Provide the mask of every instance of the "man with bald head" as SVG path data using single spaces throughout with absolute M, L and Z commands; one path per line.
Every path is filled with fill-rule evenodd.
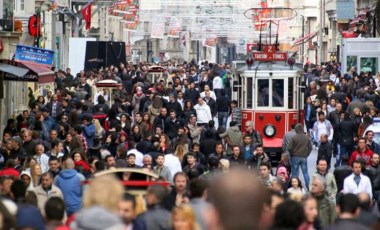
M 373 203 L 371 199 L 369 194 L 364 192 L 362 192 L 358 194 L 357 195 L 359 199 L 360 207 L 360 213 L 358 217 L 358 222 L 365 226 L 369 227 L 370 228 L 374 226 L 377 222 L 378 217 L 374 214 L 373 214 L 371 210 L 373 206 Z
M 74 161 L 70 158 L 67 158 L 62 164 L 63 168 L 55 179 L 55 185 L 60 188 L 63 194 L 66 207 L 67 216 L 69 216 L 80 210 L 82 206 L 82 195 L 83 191 L 82 187 L 82 183 L 85 179 L 83 175 L 79 173 L 74 169 L 75 167 Z

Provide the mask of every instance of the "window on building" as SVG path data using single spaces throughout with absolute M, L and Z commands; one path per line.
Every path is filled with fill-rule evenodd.
M 20 2 L 20 9 L 19 7 L 20 11 L 25 11 L 25 0 L 19 0 Z

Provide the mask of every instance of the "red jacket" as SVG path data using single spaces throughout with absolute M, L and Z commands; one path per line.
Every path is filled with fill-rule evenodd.
M 356 150 L 352 153 L 349 161 L 349 165 L 352 166 L 353 162 L 356 160 L 362 159 L 366 161 L 366 166 L 369 166 L 371 163 L 371 158 L 374 153 L 373 152 L 373 151 L 367 148 L 366 149 L 366 150 L 362 152 L 360 152 L 357 150 Z
M 13 168 L 4 168 L 4 169 L 0 171 L 0 177 L 5 176 L 10 176 L 14 178 L 19 178 L 20 174 L 16 169 L 12 167 Z

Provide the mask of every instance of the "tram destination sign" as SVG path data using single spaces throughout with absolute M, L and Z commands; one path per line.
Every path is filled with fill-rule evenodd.
M 276 47 L 273 45 L 267 45 L 266 47 L 265 45 L 263 51 L 259 51 L 253 52 L 253 59 L 256 61 L 286 61 L 287 59 L 287 53 L 283 52 L 276 52 Z

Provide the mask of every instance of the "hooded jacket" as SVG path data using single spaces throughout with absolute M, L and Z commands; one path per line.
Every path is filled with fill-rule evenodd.
M 77 214 L 75 218 L 75 221 L 71 224 L 70 228 L 73 230 L 121 230 L 126 229 L 122 221 L 119 217 L 105 209 L 99 206 L 95 206 L 88 208 L 84 209 Z
M 296 135 L 295 135 L 290 139 L 288 149 L 291 157 L 304 157 L 304 158 L 308 157 L 312 150 L 312 146 L 311 142 L 308 137 L 304 132 L 303 130 L 303 126 L 301 124 L 297 124 L 295 127 Z
M 62 192 L 65 199 L 66 209 L 68 213 L 73 213 L 80 210 L 80 209 L 82 205 L 82 187 L 81 182 L 85 178 L 74 169 L 63 169 L 58 175 L 55 179 L 55 185 L 59 188 L 60 188 Z
M 30 182 L 27 188 L 27 191 L 32 191 L 34 190 L 34 186 L 33 185 L 31 175 L 29 171 L 22 171 L 20 175 L 20 180 L 24 174 L 25 175 L 29 177 L 30 178 Z

